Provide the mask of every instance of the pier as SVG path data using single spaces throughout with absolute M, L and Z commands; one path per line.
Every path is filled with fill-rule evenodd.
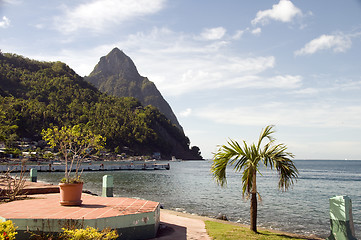
M 88 164 L 89 163 L 84 163 L 79 167 L 79 171 L 110 171 L 133 170 L 167 170 L 171 169 L 169 164 L 150 163 L 146 162 L 138 163 L 122 163 L 106 164 L 99 162 L 95 162 Z M 46 165 L 42 164 L 43 165 L 25 165 L 25 171 L 30 171 L 30 169 L 35 169 L 39 172 L 65 172 L 65 164 L 50 164 L 50 163 Z M 7 164 L 9 165 L 0 165 L 0 172 L 4 172 L 8 171 L 15 172 L 20 172 L 22 168 L 21 164 L 15 165 Z

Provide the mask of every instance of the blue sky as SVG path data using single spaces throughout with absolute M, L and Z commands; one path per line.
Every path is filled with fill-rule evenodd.
M 204 158 L 211 158 L 219 145 L 225 144 L 228 138 L 236 140 L 256 141 L 262 128 L 271 124 L 275 125 L 277 141 L 287 144 L 296 159 L 361 159 L 361 0 L 320 0 L 316 1 L 262 0 L 252 1 L 230 0 L 223 1 L 215 0 L 88 0 L 84 1 L 58 0 L 47 1 L 33 0 L 0 0 L 0 51 L 15 53 L 38 60 L 55 61 L 59 60 L 65 62 L 81 76 L 88 75 L 100 58 L 116 47 L 123 50 L 135 63 L 141 75 L 153 81 L 171 106 L 193 145 L 200 146 Z

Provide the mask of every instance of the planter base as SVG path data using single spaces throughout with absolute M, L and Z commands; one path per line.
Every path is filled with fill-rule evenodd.
M 80 206 L 82 202 L 82 200 L 78 200 L 80 201 L 60 201 L 60 205 L 65 206 Z

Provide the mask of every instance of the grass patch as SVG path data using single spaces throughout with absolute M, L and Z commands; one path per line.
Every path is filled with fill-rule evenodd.
M 295 240 L 302 238 L 295 238 L 278 233 L 274 233 L 266 230 L 262 230 L 257 234 L 253 233 L 252 231 L 247 228 L 233 225 L 229 224 L 216 222 L 212 221 L 205 221 L 206 228 L 209 235 L 212 239 L 217 240 L 238 240 L 242 239 L 253 240 Z

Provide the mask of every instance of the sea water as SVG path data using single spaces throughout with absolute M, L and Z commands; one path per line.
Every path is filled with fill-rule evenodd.
M 299 171 L 299 177 L 297 181 L 288 191 L 283 192 L 278 189 L 278 175 L 274 170 L 263 168 L 257 178 L 257 187 L 262 199 L 258 207 L 258 226 L 267 228 L 308 235 L 314 234 L 320 237 L 328 237 L 330 232 L 329 207 L 329 198 L 338 195 L 348 195 L 352 200 L 353 219 L 357 238 L 361 240 L 361 161 L 301 160 L 295 160 L 296 167 Z M 182 211 L 215 218 L 219 213 L 225 214 L 230 221 L 249 224 L 249 214 L 250 202 L 242 198 L 241 174 L 234 172 L 231 167 L 227 172 L 227 186 L 222 188 L 216 184 L 210 171 L 212 161 L 183 161 L 183 162 L 170 162 L 170 170 L 144 171 L 83 172 L 83 178 L 85 182 L 84 188 L 100 195 L 102 190 L 102 176 L 107 175 L 114 175 L 114 196 L 129 197 L 145 199 L 160 202 L 164 208 L 178 211 Z M 55 183 L 62 177 L 64 173 L 42 173 L 38 172 L 38 180 Z

